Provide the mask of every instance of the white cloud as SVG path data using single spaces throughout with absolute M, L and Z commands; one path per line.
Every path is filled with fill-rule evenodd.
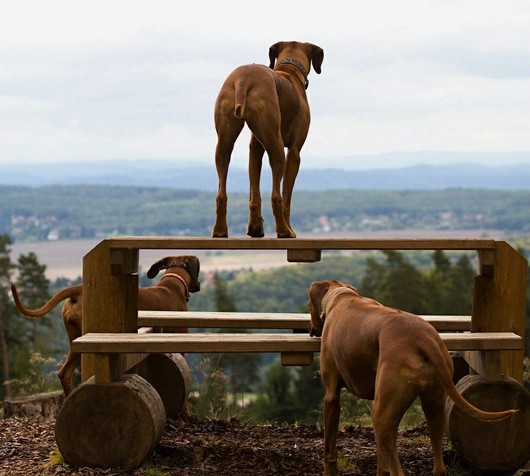
M 350 2 L 347 12 L 343 2 L 308 3 L 271 1 L 257 14 L 246 1 L 180 3 L 172 1 L 94 1 L 87 3 L 58 0 L 43 2 L 22 0 L 11 3 L 0 21 L 0 152 L 2 161 L 52 161 L 131 158 L 214 161 L 215 133 L 213 126 L 213 104 L 220 85 L 228 73 L 240 63 L 268 63 L 268 47 L 275 41 L 293 39 L 314 42 L 326 50 L 321 76 L 311 72 L 308 94 L 312 111 L 312 126 L 301 156 L 306 163 L 320 164 L 323 158 L 340 166 L 343 157 L 399 151 L 441 150 L 482 151 L 530 150 L 528 103 L 530 98 L 530 3 L 523 0 L 383 0 Z M 237 159 L 244 167 L 249 137 L 245 132 L 236 146 Z

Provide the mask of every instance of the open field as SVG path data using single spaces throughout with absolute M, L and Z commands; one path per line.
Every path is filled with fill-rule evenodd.
M 37 255 L 39 262 L 47 266 L 46 275 L 51 281 L 59 277 L 64 277 L 72 279 L 82 275 L 82 266 L 83 256 L 99 243 L 99 239 L 85 240 L 67 240 L 26 243 L 16 243 L 12 245 L 12 259 L 15 263 L 19 255 L 33 252 Z M 205 272 L 220 270 L 232 270 L 244 268 L 251 268 L 255 270 L 267 269 L 291 265 L 286 260 L 285 253 L 276 251 L 259 251 L 249 250 L 241 251 L 179 250 L 174 254 L 194 254 L 198 256 L 201 262 L 201 270 Z M 339 233 L 319 236 L 362 238 L 486 238 L 505 239 L 501 231 L 483 230 L 441 231 L 400 230 L 394 231 Z M 141 250 L 140 255 L 140 266 L 144 272 L 157 260 L 166 255 L 163 250 Z M 318 235 L 303 235 L 306 237 Z

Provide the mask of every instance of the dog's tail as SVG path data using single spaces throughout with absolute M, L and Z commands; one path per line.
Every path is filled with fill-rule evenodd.
M 16 306 L 19 312 L 25 317 L 31 319 L 35 319 L 44 315 L 51 311 L 54 308 L 62 301 L 68 298 L 72 298 L 81 295 L 82 291 L 82 284 L 68 287 L 59 291 L 46 303 L 41 307 L 37 309 L 30 309 L 24 306 L 21 302 L 16 288 L 14 284 L 11 284 L 11 291 Z
M 484 411 L 479 409 L 467 401 L 458 391 L 453 382 L 452 375 L 450 369 L 450 357 L 442 341 L 434 339 L 427 339 L 420 343 L 423 351 L 431 362 L 442 385 L 453 402 L 463 411 L 478 419 L 485 420 L 500 420 L 518 412 L 520 410 L 514 409 L 496 412 Z
M 238 119 L 244 119 L 246 99 L 248 90 L 248 85 L 244 80 L 239 80 L 235 82 L 234 89 L 235 87 L 234 116 Z

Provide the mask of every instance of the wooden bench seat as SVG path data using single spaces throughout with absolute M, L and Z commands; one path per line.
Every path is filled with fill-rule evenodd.
M 72 351 L 76 353 L 106 354 L 127 353 L 164 353 L 168 352 L 195 353 L 266 352 L 300 352 L 305 353 L 316 352 L 320 351 L 320 339 L 302 334 L 248 334 L 244 333 L 236 334 L 199 333 L 183 334 L 148 333 L 88 333 L 72 341 Z M 440 335 L 449 350 L 470 351 L 503 350 L 520 350 L 523 346 L 523 339 L 514 333 L 508 332 L 484 332 L 476 333 L 466 332 L 464 333 L 444 333 Z
M 166 327 L 210 328 L 231 329 L 237 328 L 246 329 L 278 329 L 307 330 L 310 318 L 308 313 L 292 313 L 220 312 L 174 311 L 138 311 L 138 326 Z M 471 316 L 438 316 L 426 315 L 421 317 L 431 324 L 439 331 L 469 331 L 471 326 Z

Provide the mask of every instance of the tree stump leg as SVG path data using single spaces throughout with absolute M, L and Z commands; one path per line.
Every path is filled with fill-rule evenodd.
M 461 379 L 465 376 L 469 374 L 469 364 L 465 360 L 461 353 L 457 352 L 450 352 L 454 367 L 453 380 L 455 384 Z
M 192 380 L 191 372 L 185 358 L 179 353 L 167 353 L 165 354 L 152 354 L 140 363 L 137 368 L 138 374 L 151 384 L 159 394 L 163 402 L 165 409 L 168 418 L 176 418 L 181 412 L 191 390 Z
M 479 471 L 510 471 L 517 470 L 530 459 L 530 440 L 527 435 L 530 428 L 530 393 L 519 382 L 509 377 L 504 377 L 499 380 L 489 380 L 477 375 L 469 375 L 462 378 L 456 385 L 463 397 L 475 406 L 485 411 L 500 411 L 514 408 L 519 409 L 518 413 L 499 421 L 485 421 L 474 418 L 461 410 L 449 399 L 446 408 L 446 420 L 449 437 L 454 448 L 465 462 Z
M 55 435 L 58 447 L 66 463 L 74 467 L 111 468 L 133 469 L 140 465 L 151 453 L 161 437 L 165 427 L 166 417 L 162 400 L 154 388 L 139 375 L 124 375 L 111 384 L 95 384 L 92 379 L 76 388 L 65 401 L 57 417 L 55 429 Z

